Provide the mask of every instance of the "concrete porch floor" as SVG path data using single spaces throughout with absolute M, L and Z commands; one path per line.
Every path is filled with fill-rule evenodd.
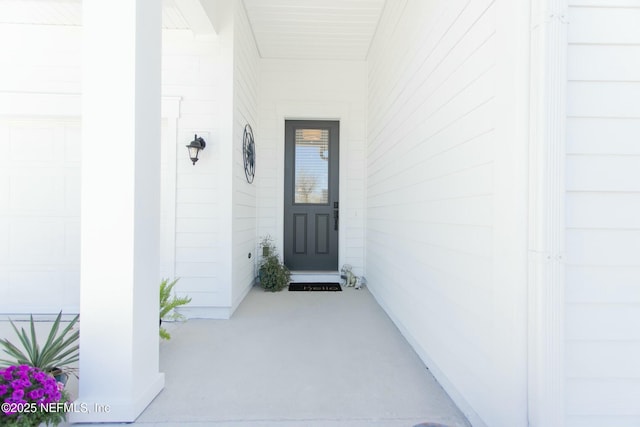
M 173 339 L 160 344 L 160 370 L 165 373 L 166 386 L 133 424 L 145 426 L 229 426 L 252 427 L 302 426 L 309 427 L 408 427 L 427 422 L 457 427 L 470 425 L 365 287 L 360 291 L 348 288 L 341 292 L 267 292 L 254 287 L 230 320 L 192 320 L 167 325 Z M 68 391 L 77 397 L 77 384 L 73 378 Z
M 270 293 L 254 287 L 230 320 L 197 320 L 171 325 L 172 340 L 160 344 L 160 369 L 166 376 L 166 386 L 139 418 L 135 424 L 158 426 L 180 425 L 199 426 L 390 426 L 411 426 L 423 422 L 435 422 L 453 426 L 469 426 L 467 420 L 432 376 L 366 288 L 359 291 L 349 288 L 341 292 L 290 292 Z

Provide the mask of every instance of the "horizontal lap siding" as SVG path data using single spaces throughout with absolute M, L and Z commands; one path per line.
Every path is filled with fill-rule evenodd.
M 177 139 L 174 143 L 176 152 L 175 201 L 176 205 L 175 224 L 175 276 L 180 278 L 176 288 L 179 295 L 188 295 L 193 299 L 189 307 L 214 307 L 229 306 L 230 294 L 226 265 L 220 257 L 229 251 L 221 242 L 222 224 L 230 219 L 224 214 L 227 207 L 220 203 L 223 187 L 221 180 L 220 136 L 223 132 L 225 124 L 217 117 L 220 110 L 227 107 L 219 95 L 223 81 L 225 60 L 221 52 L 220 40 L 196 39 L 190 31 L 164 30 L 163 35 L 162 82 L 163 96 L 180 96 L 180 115 L 177 122 Z M 185 145 L 192 141 L 195 133 L 204 137 L 208 146 L 200 153 L 200 159 L 195 166 L 189 160 Z
M 40 93 L 62 93 L 79 94 L 81 90 L 81 72 L 82 66 L 80 53 L 82 48 L 81 37 L 82 28 L 73 26 L 23 25 L 0 24 L 0 39 L 5 41 L 0 47 L 0 91 Z M 12 39 L 13 43 L 5 42 Z
M 57 118 L 44 117 L 36 113 L 43 106 L 34 106 L 33 116 L 27 110 L 22 117 L 0 117 L 0 313 L 57 312 L 61 309 L 70 313 L 79 311 L 80 253 L 80 162 L 81 130 L 79 117 Z M 13 41 L 0 44 L 0 99 L 5 95 L 1 92 L 27 92 L 37 94 L 80 94 L 81 57 L 77 54 L 81 49 L 81 28 L 75 27 L 27 26 L 0 24 L 0 39 Z
M 369 56 L 369 76 L 367 178 L 367 235 L 366 256 L 368 281 L 374 294 L 432 368 L 450 393 L 458 394 L 463 405 L 475 412 L 472 420 L 494 426 L 516 426 L 525 422 L 524 389 L 524 367 L 513 368 L 525 359 L 513 350 L 524 337 L 523 326 L 517 341 L 497 332 L 502 328 L 512 333 L 502 319 L 515 305 L 510 296 L 524 291 L 524 281 L 507 280 L 509 289 L 496 277 L 505 275 L 495 250 L 514 243 L 502 230 L 501 195 L 497 194 L 496 175 L 504 176 L 502 148 L 514 142 L 503 138 L 501 106 L 497 101 L 498 67 L 501 41 L 497 36 L 497 21 L 505 6 L 493 1 L 387 1 Z M 504 357 L 514 366 L 496 368 Z M 524 255 L 524 240 L 518 249 Z
M 259 142 L 260 130 L 257 125 L 257 104 L 258 54 L 251 29 L 243 7 L 239 3 L 235 5 L 234 36 L 234 106 L 233 129 L 233 165 L 232 173 L 233 177 L 232 250 L 233 275 L 232 280 L 232 304 L 235 309 L 253 282 L 256 241 L 257 237 L 257 200 L 256 183 L 248 184 L 244 170 L 242 142 L 246 123 L 252 127 L 257 145 Z M 256 181 L 260 178 L 257 171 Z
M 636 426 L 640 424 L 640 363 L 640 334 L 637 329 L 640 322 L 640 205 L 640 102 L 640 3 L 636 1 L 573 0 L 569 15 L 566 215 L 567 221 L 566 325 L 567 425 L 584 427 L 606 425 L 612 427 Z
M 79 269 L 80 221 L 80 122 L 58 118 L 30 120 L 28 110 L 17 126 L 6 121 L 0 127 L 0 162 L 11 161 L 11 167 L 0 167 L 0 292 L 9 306 L 0 307 L 0 312 L 31 311 L 77 311 L 80 287 Z M 175 185 L 176 201 L 175 236 L 162 236 L 172 243 L 175 239 L 175 258 L 167 261 L 175 266 L 175 275 L 181 278 L 177 286 L 178 293 L 193 296 L 192 306 L 225 306 L 225 290 L 219 286 L 220 265 L 217 260 L 222 250 L 219 244 L 220 217 L 219 196 L 219 166 L 213 152 L 217 150 L 216 141 L 220 126 L 214 117 L 221 108 L 217 94 L 221 79 L 219 43 L 214 40 L 196 40 L 190 31 L 164 31 L 163 35 L 162 72 L 162 96 L 180 98 L 180 114 L 177 124 L 177 140 L 168 141 L 176 151 L 176 176 L 168 178 L 168 185 Z M 3 64 L 0 91 L 79 95 L 81 91 L 81 28 L 38 25 L 0 25 L 0 34 L 5 40 L 16 39 L 21 43 L 4 43 L 0 49 Z M 29 134 L 29 142 L 36 145 L 28 152 L 30 173 L 27 179 L 19 177 L 28 173 L 4 150 L 11 150 L 12 140 L 18 141 L 20 132 Z M 197 166 L 192 166 L 184 147 L 193 137 L 193 133 L 208 133 L 208 146 Z M 53 251 L 54 255 L 41 264 L 38 258 L 26 257 L 34 261 L 30 265 L 22 261 L 16 263 L 13 258 L 29 246 Z M 44 230 L 33 239 L 34 234 L 16 233 L 22 223 L 36 221 L 35 211 L 40 211 Z M 64 176 L 64 185 L 59 178 L 36 183 L 36 176 Z M 4 197 L 9 192 L 29 200 L 11 200 L 6 203 Z M 163 139 L 175 138 L 167 133 L 169 122 L 163 120 Z M 36 157 L 46 153 L 48 157 L 36 162 Z M 26 298 L 27 293 L 42 296 Z M 13 230 L 9 237 L 4 230 Z M 53 192 L 46 189 L 54 184 Z M 56 204 L 49 207 L 49 199 Z M 6 251 L 13 255 L 5 258 Z
M 258 159 L 257 173 L 258 195 L 258 236 L 271 235 L 279 247 L 282 241 L 284 174 L 284 126 L 283 115 L 292 119 L 323 119 L 340 121 L 340 229 L 339 268 L 346 263 L 351 264 L 355 273 L 359 276 L 365 273 L 364 257 L 365 149 L 366 128 L 365 111 L 366 85 L 365 63 L 361 61 L 330 61 L 261 59 L 260 67 L 259 124 L 260 134 L 256 144 Z

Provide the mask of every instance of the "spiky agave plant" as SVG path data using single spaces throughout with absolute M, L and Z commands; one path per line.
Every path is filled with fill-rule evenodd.
M 177 307 L 187 304 L 192 301 L 190 297 L 178 297 L 173 294 L 173 289 L 179 279 L 177 278 L 170 282 L 169 279 L 163 279 L 160 284 L 160 323 L 159 334 L 162 339 L 169 340 L 171 336 L 166 329 L 161 326 L 162 319 L 166 319 L 179 320 L 185 317 L 173 310 Z
M 78 321 L 79 315 L 75 316 L 71 321 L 59 334 L 62 312 L 60 312 L 51 327 L 47 340 L 41 348 L 38 342 L 35 330 L 35 325 L 32 314 L 30 318 L 30 334 L 23 328 L 18 329 L 12 320 L 10 322 L 22 345 L 22 350 L 7 339 L 0 340 L 0 345 L 7 354 L 15 360 L 0 359 L 0 364 L 9 365 L 29 365 L 40 369 L 46 372 L 52 372 L 57 369 L 67 373 L 72 370 L 64 368 L 79 360 L 79 329 L 72 329 Z

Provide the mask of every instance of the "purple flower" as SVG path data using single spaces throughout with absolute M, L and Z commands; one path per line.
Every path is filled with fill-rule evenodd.
M 34 403 L 39 404 L 45 404 L 56 403 L 62 401 L 66 402 L 68 398 L 63 391 L 63 386 L 57 382 L 54 378 L 37 368 L 26 365 L 12 366 L 5 369 L 0 369 L 0 398 L 2 402 L 18 404 L 14 408 L 18 408 L 22 405 Z M 32 418 L 29 413 L 9 412 L 8 410 L 13 408 L 7 408 L 3 415 L 0 411 L 0 424 L 4 424 L 4 419 L 16 421 L 22 420 L 26 422 L 30 422 Z
M 13 379 L 12 371 L 9 369 L 12 367 L 8 368 L 3 371 L 2 372 L 2 377 L 7 381 L 9 381 Z
M 16 400 L 21 400 L 24 396 L 25 393 L 23 389 L 15 389 L 12 395 L 12 398 Z
M 11 382 L 11 386 L 15 389 L 22 389 L 27 388 L 31 386 L 31 383 L 29 379 L 24 379 L 20 378 L 22 379 L 17 379 Z
M 41 371 L 38 371 L 33 374 L 33 378 L 39 382 L 43 383 L 44 382 L 49 378 L 50 378 L 48 375 Z
M 46 382 L 43 386 L 44 392 L 49 395 L 57 391 L 57 387 L 56 387 L 55 383 L 53 384 L 50 382 Z
M 44 395 L 44 390 L 40 388 L 32 390 L 28 394 L 29 398 L 36 400 L 41 399 Z

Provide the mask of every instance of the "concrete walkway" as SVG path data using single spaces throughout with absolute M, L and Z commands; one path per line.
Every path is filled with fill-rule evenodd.
M 161 344 L 160 366 L 166 377 L 166 386 L 134 424 L 157 426 L 297 426 L 410 427 L 418 423 L 431 422 L 454 426 L 469 426 L 468 422 L 435 380 L 367 290 L 346 289 L 342 292 L 290 292 L 270 293 L 254 288 L 230 320 L 193 320 L 171 326 L 172 340 Z
M 470 425 L 367 290 L 346 289 L 342 292 L 290 292 L 270 293 L 254 287 L 230 320 L 190 320 L 186 322 L 165 324 L 173 338 L 160 344 L 160 367 L 166 378 L 165 387 L 133 425 L 154 426 L 220 427 L 408 427 L 428 422 L 458 427 Z M 0 322 L 0 337 L 14 337 L 8 322 Z M 77 380 L 71 377 L 67 388 L 73 396 L 77 396 Z M 39 337 L 46 337 L 50 324 L 38 322 Z M 27 323 L 19 322 L 19 326 L 28 327 Z

